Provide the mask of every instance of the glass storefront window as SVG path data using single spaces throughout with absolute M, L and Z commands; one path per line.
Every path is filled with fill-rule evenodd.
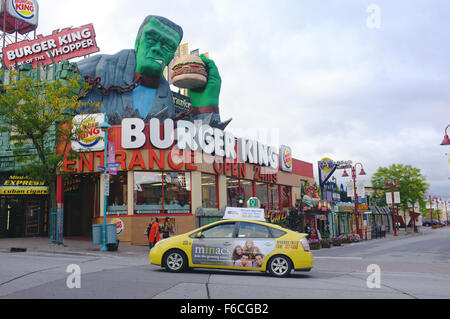
M 279 198 L 278 185 L 272 184 L 268 186 L 269 191 L 269 195 L 270 207 L 272 209 L 279 210 Z
M 122 172 L 115 175 L 110 175 L 110 194 L 108 197 L 107 214 L 127 214 L 127 172 Z
M 170 214 L 191 213 L 191 207 L 190 173 L 180 172 L 172 172 L 168 173 L 164 173 L 163 177 L 164 201 L 164 205 L 163 209 L 166 213 Z
M 137 213 L 160 213 L 163 208 L 162 203 L 162 172 L 134 172 L 134 193 L 135 209 Z
M 201 180 L 202 184 L 201 186 L 202 188 L 202 207 L 205 208 L 218 208 L 217 192 L 217 188 L 216 177 L 215 175 L 202 174 Z
M 230 178 L 227 178 L 227 206 L 232 207 L 245 207 L 246 203 L 249 198 L 253 196 L 252 182 L 247 180 L 242 180 Z
M 281 194 L 282 208 L 287 208 L 291 207 L 292 189 L 292 187 L 290 186 L 281 186 Z
M 264 183 L 258 183 L 257 181 L 256 186 L 256 197 L 260 200 L 261 204 L 261 208 L 266 209 L 268 208 L 268 185 Z
M 137 214 L 158 214 L 162 213 L 173 214 L 187 214 L 191 213 L 191 188 L 190 173 L 180 172 L 134 172 L 134 190 L 135 210 Z

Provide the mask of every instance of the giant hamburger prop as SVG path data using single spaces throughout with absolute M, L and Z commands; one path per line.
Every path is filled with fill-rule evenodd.
M 172 68 L 171 78 L 173 85 L 180 88 L 195 89 L 201 88 L 205 86 L 207 82 L 208 73 L 205 64 L 202 59 L 198 56 L 194 55 L 186 55 L 188 56 L 177 57 L 174 62 L 174 66 Z

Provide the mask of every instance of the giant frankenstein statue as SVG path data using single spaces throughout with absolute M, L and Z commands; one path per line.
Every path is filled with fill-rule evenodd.
M 222 123 L 218 111 L 218 105 L 221 86 L 221 79 L 217 68 L 214 62 L 202 55 L 201 57 L 209 69 L 209 75 L 207 84 L 203 89 L 189 90 L 189 95 L 192 106 L 191 111 L 185 114 L 176 114 L 171 90 L 163 74 L 165 67 L 171 62 L 183 36 L 182 27 L 163 17 L 149 15 L 145 18 L 139 30 L 135 44 L 135 50 L 123 50 L 114 55 L 97 55 L 78 62 L 79 73 L 94 87 L 84 98 L 93 102 L 99 102 L 103 105 L 99 111 L 106 113 L 110 124 L 120 124 L 123 118 L 137 118 L 147 119 L 156 117 L 162 120 L 169 118 L 177 119 L 182 118 L 190 120 L 202 120 L 214 127 L 224 129 L 231 120 Z

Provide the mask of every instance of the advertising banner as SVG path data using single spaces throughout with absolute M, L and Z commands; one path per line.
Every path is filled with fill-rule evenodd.
M 365 197 L 365 189 L 364 182 L 362 181 L 358 181 L 357 184 L 357 195 L 361 197 Z
M 90 24 L 76 28 L 66 28 L 60 31 L 56 30 L 50 35 L 45 37 L 38 35 L 36 39 L 32 40 L 23 41 L 11 44 L 2 49 L 6 68 L 10 69 L 13 65 L 30 64 L 36 69 L 38 63 L 42 66 L 49 65 L 74 58 L 89 55 L 100 51 L 96 44 L 95 35 L 93 24 Z
M 400 201 L 400 193 L 398 192 L 394 192 L 394 204 L 398 204 L 402 203 Z M 386 193 L 386 200 L 387 204 L 392 204 L 392 195 L 389 191 L 389 193 Z
M 353 182 L 348 182 L 346 186 L 347 186 L 347 197 L 354 197 L 354 187 Z
M 265 256 L 269 255 L 275 248 L 275 241 L 272 239 L 262 240 L 256 240 L 234 239 L 226 240 L 222 239 L 195 239 L 192 248 L 192 260 L 194 264 L 201 265 L 211 265 L 258 268 L 260 267 L 264 261 Z

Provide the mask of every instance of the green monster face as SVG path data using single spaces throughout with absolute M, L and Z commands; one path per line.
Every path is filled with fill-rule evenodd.
M 181 36 L 176 31 L 155 18 L 151 18 L 147 24 L 143 29 L 140 38 L 136 39 L 135 47 L 136 55 L 136 72 L 149 77 L 161 77 L 164 69 L 174 57 L 177 48 L 181 40 Z

